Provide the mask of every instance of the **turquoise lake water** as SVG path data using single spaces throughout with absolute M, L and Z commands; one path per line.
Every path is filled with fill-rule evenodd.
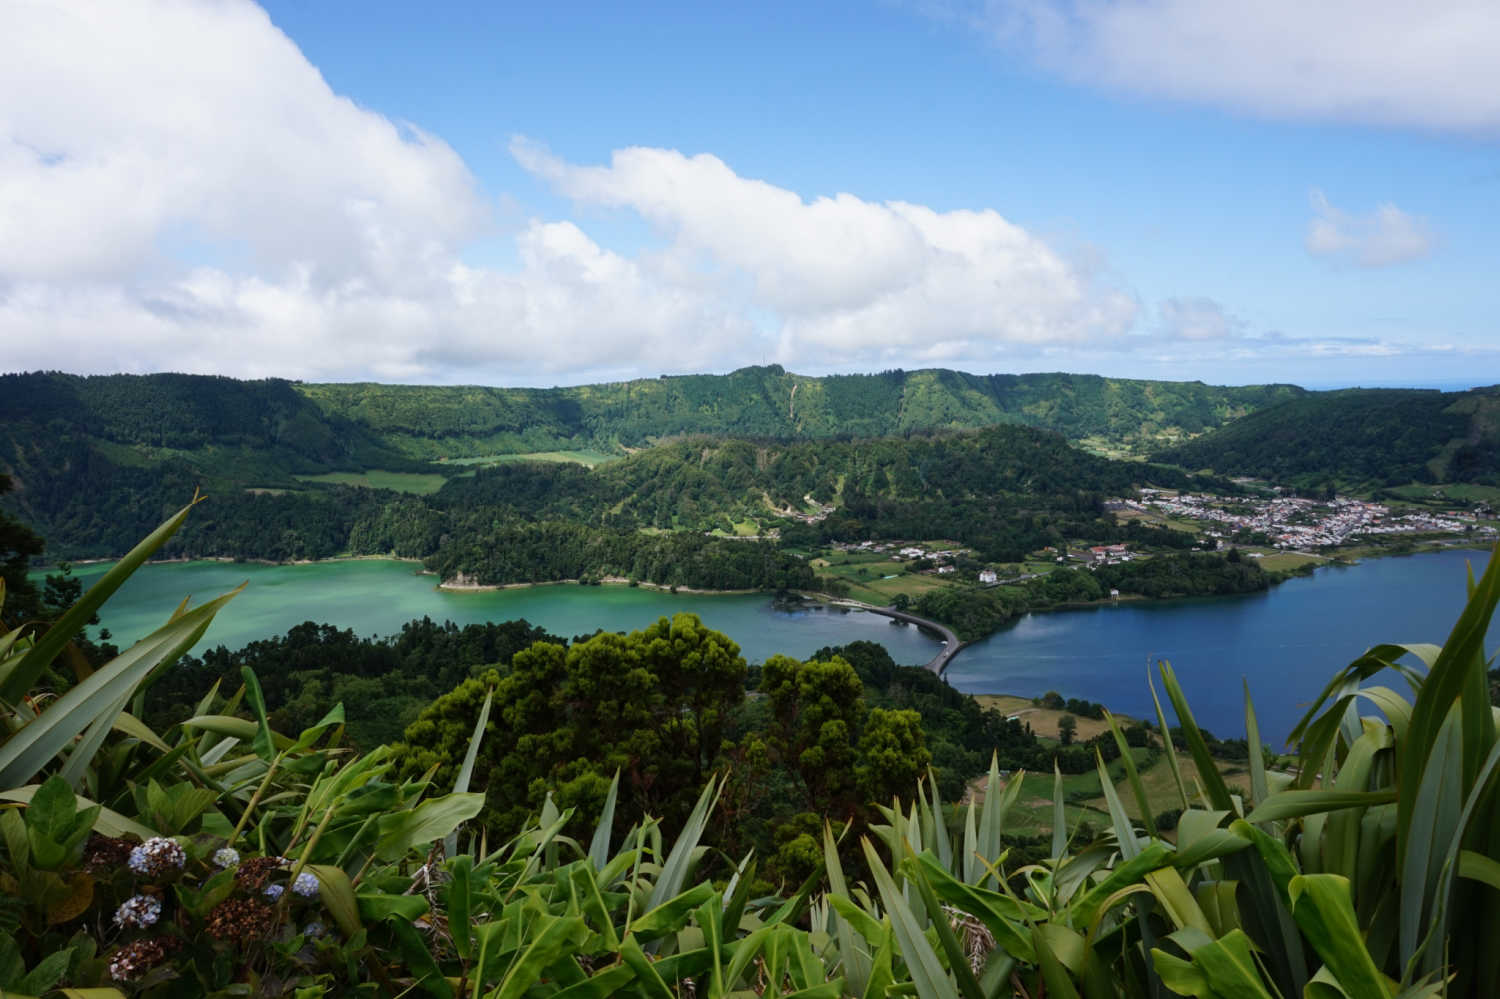
M 1224 738 L 1244 733 L 1241 678 L 1248 678 L 1266 741 L 1279 742 L 1335 671 L 1378 642 L 1443 642 L 1464 601 L 1466 561 L 1482 572 L 1489 556 L 1486 552 L 1445 551 L 1327 568 L 1253 596 L 1122 605 L 1028 616 L 955 657 L 947 672 L 949 682 L 962 691 L 1038 695 L 1050 689 L 1103 703 L 1122 713 L 1148 717 L 1152 705 L 1145 683 L 1147 663 L 1168 658 L 1179 674 L 1199 722 Z M 582 587 L 570 585 L 478 592 L 443 592 L 413 564 L 378 559 L 285 566 L 199 562 L 150 565 L 137 572 L 103 610 L 102 621 L 124 645 L 163 623 L 184 594 L 200 602 L 248 581 L 250 586 L 218 616 L 203 644 L 234 646 L 278 634 L 305 620 L 323 621 L 368 636 L 392 634 L 407 620 L 425 616 L 462 623 L 523 618 L 561 636 L 639 628 L 659 617 L 687 610 L 735 639 L 751 662 L 778 652 L 805 657 L 819 648 L 864 639 L 883 643 L 899 663 L 924 664 L 938 649 L 933 638 L 875 615 L 824 610 L 778 611 L 764 595 L 683 595 L 623 586 Z M 77 569 L 86 585 L 106 569 L 102 565 Z

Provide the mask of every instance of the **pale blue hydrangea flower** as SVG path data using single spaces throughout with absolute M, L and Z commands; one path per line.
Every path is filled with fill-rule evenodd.
M 317 877 L 309 872 L 303 872 L 298 875 L 293 884 L 292 888 L 295 893 L 304 897 L 312 897 L 317 895 L 319 891 L 319 883 Z
M 284 886 L 279 884 L 270 884 L 265 887 L 264 894 L 274 901 L 279 900 L 284 892 Z
M 162 907 L 161 901 L 155 895 L 137 894 L 121 904 L 114 915 L 113 920 L 116 926 L 127 928 L 145 928 L 155 924 L 159 919 Z
M 303 928 L 303 935 L 309 938 L 320 938 L 327 933 L 327 928 L 321 921 L 311 921 Z
M 240 862 L 240 853 L 231 847 L 226 846 L 219 849 L 213 854 L 213 861 L 215 865 L 221 868 L 227 868 L 235 866 Z

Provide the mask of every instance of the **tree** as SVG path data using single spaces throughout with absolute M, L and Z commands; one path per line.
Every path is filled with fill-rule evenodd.
M 905 611 L 910 607 L 911 601 L 910 597 L 905 593 L 897 593 L 892 600 L 892 607 L 899 611 Z
M 1072 714 L 1065 714 L 1059 719 L 1058 726 L 1059 740 L 1063 746 L 1069 746 L 1073 744 L 1077 727 L 1077 720 Z
M 706 771 L 718 763 L 726 716 L 743 699 L 746 664 L 736 643 L 723 634 L 704 627 L 696 615 L 680 614 L 629 634 L 599 633 L 568 648 L 542 641 L 515 655 L 508 675 L 492 671 L 464 683 L 423 711 L 394 751 L 402 775 L 416 775 L 437 764 L 437 783 L 451 782 L 463 757 L 485 696 L 493 689 L 493 704 L 474 772 L 474 786 L 488 789 L 486 820 L 497 835 L 518 827 L 542 803 L 550 787 L 559 806 L 577 808 L 580 829 L 597 815 L 614 771 L 620 771 L 622 796 L 616 820 L 625 825 L 648 813 L 679 822 L 691 807 Z
M 41 554 L 44 548 L 43 540 L 23 523 L 0 511 L 0 575 L 5 587 L 3 604 L 0 608 L 0 616 L 8 625 L 4 631 L 36 617 L 39 611 L 39 595 L 27 575 L 31 558 Z M 0 473 L 0 495 L 13 488 L 10 477 Z
M 810 806 L 816 804 L 826 808 L 840 802 L 845 803 L 855 789 L 854 752 L 866 715 L 862 684 L 856 670 L 842 658 L 804 662 L 778 654 L 765 661 L 760 685 L 771 703 L 774 722 L 773 743 L 783 761 L 802 779 Z
M 887 802 L 894 796 L 905 793 L 926 771 L 933 757 L 927 747 L 920 713 L 914 710 L 892 710 L 874 707 L 868 715 L 860 741 L 855 775 L 859 794 L 865 802 Z

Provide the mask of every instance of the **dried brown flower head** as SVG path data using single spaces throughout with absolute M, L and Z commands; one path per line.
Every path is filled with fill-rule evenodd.
M 83 869 L 90 874 L 104 874 L 111 873 L 126 864 L 133 848 L 139 844 L 133 839 L 104 836 L 96 833 L 91 835 L 85 847 L 83 858 Z
M 123 947 L 110 959 L 109 967 L 112 978 L 118 981 L 133 980 L 163 961 L 168 955 L 180 947 L 181 943 L 177 938 L 163 935 L 138 939 Z
M 256 899 L 229 899 L 215 907 L 210 914 L 207 929 L 209 934 L 219 940 L 245 943 L 260 939 L 267 935 L 275 925 L 275 912 L 272 907 Z
M 285 857 L 256 857 L 241 860 L 235 871 L 235 883 L 244 891 L 251 894 L 258 894 L 273 872 L 285 868 L 289 862 Z

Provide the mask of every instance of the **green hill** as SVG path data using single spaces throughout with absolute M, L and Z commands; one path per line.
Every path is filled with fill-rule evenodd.
M 1064 374 L 974 375 L 947 370 L 893 371 L 871 375 L 801 376 L 774 365 L 742 369 L 726 375 L 692 375 L 555 389 L 522 389 L 346 384 L 299 385 L 297 389 L 329 415 L 361 426 L 413 457 L 431 458 L 605 447 L 641 447 L 682 434 L 774 438 L 882 437 L 917 430 L 976 428 L 1001 424 L 1022 424 L 1054 430 L 1075 441 L 1093 437 L 1122 446 L 1150 445 L 1165 437 L 1199 433 L 1264 406 L 1303 394 L 1292 385 L 1216 387 L 1196 382 L 1158 382 Z
M 1156 452 L 1157 460 L 1228 475 L 1248 475 L 1304 487 L 1333 483 L 1346 488 L 1394 487 L 1412 483 L 1472 483 L 1500 486 L 1500 386 L 1458 393 L 1397 389 L 1358 389 L 1309 394 L 1269 406 L 1189 442 Z
M 310 557 L 348 549 L 350 523 L 388 505 L 369 489 L 345 488 L 334 511 L 325 500 L 340 486 L 375 486 L 426 496 L 475 472 L 474 467 L 532 455 L 591 463 L 691 437 L 752 438 L 765 442 L 869 439 L 1010 425 L 1032 425 L 1116 450 L 1139 452 L 1162 439 L 1199 432 L 1262 406 L 1303 393 L 1292 386 L 1229 388 L 1060 374 L 978 376 L 940 370 L 809 378 L 772 366 L 734 372 L 553 389 L 308 384 L 172 374 L 92 376 L 45 373 L 0 375 L 0 473 L 11 474 L 16 488 L 2 502 L 49 538 L 52 554 L 74 557 L 117 555 L 199 488 L 215 496 L 214 512 L 195 520 L 199 531 L 224 533 L 211 549 L 275 558 Z M 849 466 L 849 458 L 814 449 L 788 452 L 766 479 L 742 449 L 720 449 L 714 462 L 689 462 L 697 443 L 667 449 L 594 480 L 566 463 L 567 488 L 552 500 L 565 519 L 608 519 L 578 505 L 603 490 L 616 520 L 667 527 L 712 526 L 735 534 L 755 529 L 742 519 L 805 506 L 807 495 L 832 496 L 852 472 L 857 494 L 893 499 L 883 481 L 905 490 L 914 471 L 898 460 Z M 554 487 L 530 470 L 503 481 Z M 916 489 L 933 492 L 917 466 Z M 863 482 L 865 467 L 882 482 Z

